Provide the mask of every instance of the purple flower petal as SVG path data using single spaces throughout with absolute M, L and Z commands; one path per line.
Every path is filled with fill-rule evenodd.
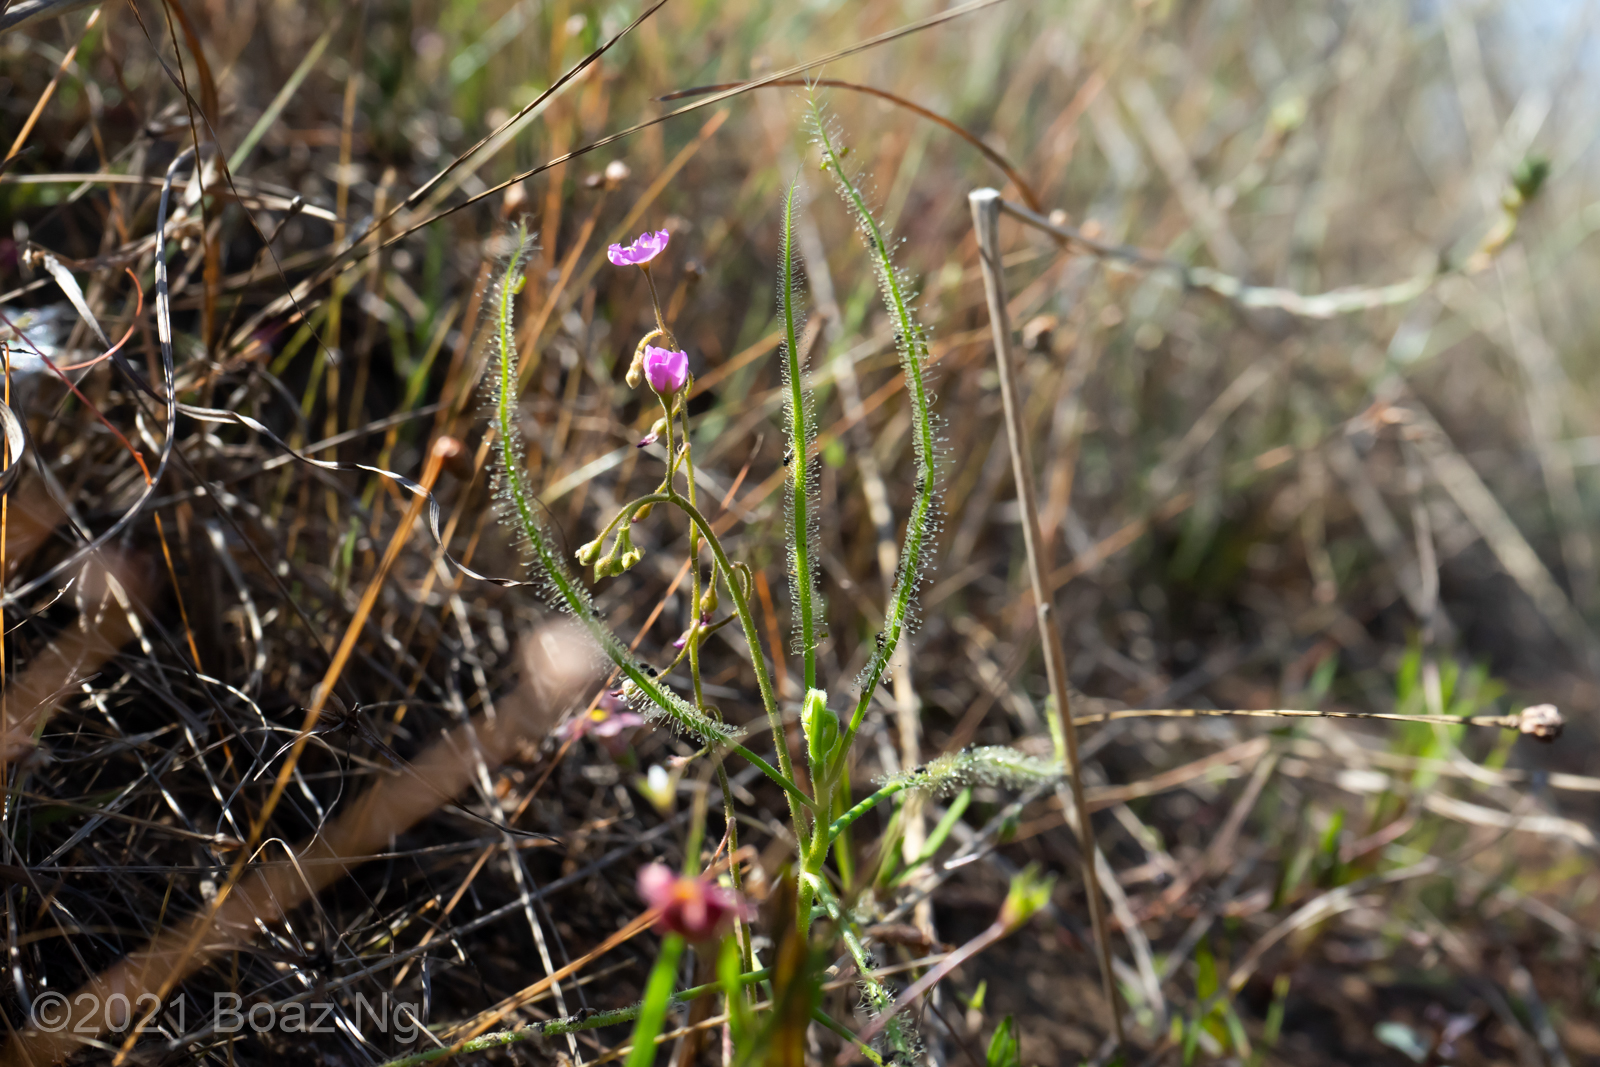
M 674 394 L 684 386 L 688 373 L 686 352 L 659 348 L 655 346 L 646 346 L 643 364 L 646 380 L 657 393 L 668 396 Z
M 646 231 L 629 245 L 613 244 L 609 246 L 607 254 L 610 261 L 615 265 L 646 265 L 666 248 L 670 238 L 669 232 L 663 229 L 655 232 Z
M 678 875 L 664 864 L 654 863 L 641 869 L 638 876 L 639 895 L 648 907 L 662 909 L 656 924 L 657 932 L 676 932 L 691 941 L 703 941 L 720 935 L 735 917 L 751 918 L 753 910 L 738 893 L 716 885 L 708 879 Z
M 652 863 L 640 869 L 638 876 L 638 887 L 640 896 L 648 907 L 664 906 L 669 902 L 678 877 L 669 867 L 660 863 Z
M 632 712 L 622 712 L 610 716 L 594 725 L 590 731 L 594 736 L 605 738 L 617 736 L 627 729 L 643 725 L 645 721 L 641 716 Z

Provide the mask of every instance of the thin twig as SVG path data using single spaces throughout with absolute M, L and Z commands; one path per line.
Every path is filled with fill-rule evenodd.
M 1126 1047 L 1120 995 L 1115 982 L 1101 894 L 1094 859 L 1096 850 L 1077 745 L 1077 722 L 1071 715 L 1064 650 L 1055 622 L 1043 546 L 1040 541 L 1032 462 L 1017 389 L 1011 350 L 1011 333 L 999 244 L 999 208 L 1003 202 L 997 190 L 983 189 L 969 195 L 995 346 L 1007 432 L 1018 499 L 1022 509 L 1022 527 L 1028 567 L 1052 699 L 1051 724 L 1058 760 L 1068 769 L 1072 807 L 1076 814 L 1082 869 L 1099 960 L 1103 988 L 1111 1013 L 1112 1030 L 1119 1046 Z

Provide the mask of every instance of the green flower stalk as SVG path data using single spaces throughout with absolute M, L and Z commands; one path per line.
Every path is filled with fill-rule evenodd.
M 578 582 L 539 517 L 538 503 L 525 474 L 521 435 L 517 423 L 516 353 L 513 323 L 513 301 L 525 281 L 521 270 L 533 246 L 525 225 L 518 228 L 515 245 L 495 293 L 496 330 L 493 336 L 495 354 L 491 420 L 498 441 L 497 470 L 498 489 L 502 510 L 520 532 L 551 604 L 574 615 L 626 679 L 639 713 L 668 722 L 711 748 L 728 748 L 747 758 L 784 789 L 792 801 L 809 808 L 811 801 L 794 785 L 793 778 L 736 743 L 737 733 L 676 696 L 643 665 L 635 660 L 622 642 L 599 617 L 586 589 Z M 629 505 L 625 512 L 632 515 L 640 504 L 670 501 L 684 508 L 703 533 L 710 530 L 705 518 L 675 495 L 657 494 Z M 742 599 L 737 597 L 744 615 L 749 611 Z M 580 553 L 589 554 L 591 546 L 586 544 Z M 622 552 L 638 552 L 629 545 Z M 720 557 L 720 546 L 712 543 Z M 764 697 L 771 686 L 763 686 Z M 753 632 L 753 620 L 746 627 Z

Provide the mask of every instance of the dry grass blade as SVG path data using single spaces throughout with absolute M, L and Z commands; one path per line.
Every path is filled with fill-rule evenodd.
M 1021 418 L 1012 351 L 1011 326 L 1006 310 L 1007 298 L 999 244 L 1000 193 L 986 188 L 969 195 L 990 314 L 1014 478 L 1018 492 L 1029 577 L 1036 608 L 1039 638 L 1043 646 L 1051 694 L 1051 726 L 1058 761 L 1068 769 L 1070 793 L 1083 862 L 1082 868 L 1101 971 L 1102 986 L 1111 1013 L 1112 1033 L 1120 1052 L 1126 1045 L 1121 1002 L 1113 970 L 1097 868 L 1098 853 L 1087 802 L 1075 720 L 1072 715 L 1065 657 L 1047 581 L 1050 563 L 1040 542 L 1032 456 Z
M 721 103 L 725 100 L 891 42 L 1000 3 L 1005 0 L 969 0 L 964 4 L 770 75 L 712 94 L 706 98 L 637 124 L 546 161 L 406 228 L 394 237 L 370 250 L 369 254 L 392 246 L 411 233 L 429 226 L 511 186 L 674 118 Z
M 930 121 L 959 136 L 998 168 L 1014 184 L 1029 207 L 1036 212 L 1044 210 L 1042 203 L 1031 186 L 1005 157 L 958 123 L 891 91 L 868 85 L 832 78 L 788 79 L 759 82 L 760 87 L 799 87 L 811 90 L 822 88 L 840 88 L 877 97 Z M 722 93 L 747 87 L 755 87 L 758 83 L 735 82 L 703 86 L 675 91 L 655 98 L 665 102 L 713 93 Z

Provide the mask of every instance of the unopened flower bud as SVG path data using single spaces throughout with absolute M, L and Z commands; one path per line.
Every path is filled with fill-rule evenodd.
M 619 530 L 611 551 L 599 563 L 596 568 L 597 578 L 619 576 L 636 564 L 642 559 L 642 552 L 631 543 L 631 525 L 624 524 Z
M 579 547 L 574 556 L 584 566 L 592 565 L 598 558 L 603 546 L 603 538 L 597 538 Z
M 675 804 L 676 788 L 676 776 L 660 765 L 652 765 L 646 775 L 635 779 L 635 788 L 664 816 L 671 815 Z
M 720 604 L 714 581 L 707 586 L 701 597 L 699 605 L 701 617 L 709 617 L 714 615 Z
M 827 693 L 818 689 L 809 689 L 806 695 L 802 715 L 802 725 L 806 739 L 811 772 L 814 776 L 821 775 L 830 764 L 840 741 L 840 729 L 837 715 L 827 707 Z
M 1008 934 L 1023 927 L 1039 910 L 1048 904 L 1055 880 L 1054 876 L 1041 877 L 1037 864 L 1031 864 L 1012 878 L 1007 897 L 1002 907 L 998 921 Z
M 630 526 L 625 524 L 621 527 L 609 552 L 595 564 L 595 581 L 622 574 L 642 558 L 642 553 L 632 546 Z
M 668 423 L 665 417 L 657 419 L 646 436 L 637 442 L 636 447 L 643 448 L 656 442 L 668 430 Z M 630 381 L 630 385 L 636 384 Z
M 639 507 L 634 513 L 630 521 L 633 522 L 640 522 L 647 518 L 653 511 L 655 506 L 653 502 L 647 502 Z

